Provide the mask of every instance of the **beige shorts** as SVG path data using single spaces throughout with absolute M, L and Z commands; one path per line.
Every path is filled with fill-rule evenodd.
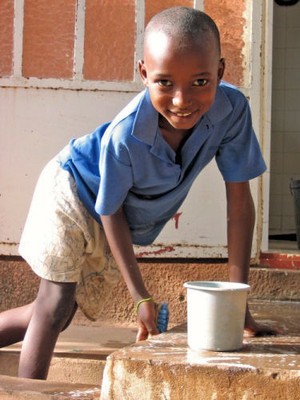
M 19 249 L 20 254 L 28 263 L 37 275 L 47 280 L 59 282 L 77 282 L 76 299 L 79 307 L 89 319 L 95 320 L 100 315 L 105 299 L 119 280 L 119 270 L 111 253 L 102 228 L 87 211 L 78 197 L 75 181 L 69 173 L 61 168 L 55 159 L 47 164 L 41 174 L 37 184 L 21 239 Z

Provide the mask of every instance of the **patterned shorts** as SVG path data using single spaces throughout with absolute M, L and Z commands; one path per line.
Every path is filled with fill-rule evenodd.
M 76 299 L 79 307 L 88 318 L 94 320 L 100 315 L 104 301 L 118 281 L 120 276 L 118 268 L 111 253 L 102 228 L 87 211 L 78 197 L 75 181 L 69 173 L 61 168 L 57 160 L 53 159 L 44 168 L 36 186 L 31 205 L 21 239 L 19 249 L 20 254 L 28 263 L 36 274 L 45 279 L 58 282 L 77 282 Z

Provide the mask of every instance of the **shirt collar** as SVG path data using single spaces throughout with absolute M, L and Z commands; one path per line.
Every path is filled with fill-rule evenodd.
M 152 146 L 154 144 L 155 138 L 157 132 L 158 124 L 158 113 L 153 106 L 151 101 L 150 96 L 148 89 L 145 89 L 143 92 L 144 94 L 137 108 L 136 112 L 136 116 L 133 125 L 132 131 L 132 135 L 138 139 Z
M 215 100 L 212 106 L 209 111 L 205 114 L 207 118 L 208 118 L 212 125 L 214 125 L 224 119 L 232 112 L 233 108 L 231 103 L 223 88 L 225 84 L 221 83 L 219 86 L 218 84 Z

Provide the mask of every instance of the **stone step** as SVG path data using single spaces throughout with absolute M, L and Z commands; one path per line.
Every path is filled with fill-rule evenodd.
M 179 325 L 167 333 L 135 345 L 135 314 L 124 283 L 120 282 L 105 303 L 105 312 L 99 321 L 91 323 L 78 311 L 75 317 L 74 323 L 60 335 L 50 369 L 48 382 L 16 379 L 21 344 L 16 344 L 0 351 L 0 399 L 65 399 L 74 398 L 91 399 L 98 398 L 102 386 L 102 400 L 154 400 L 158 399 L 171 400 L 210 399 L 223 400 L 294 400 L 300 397 L 300 331 L 299 327 L 300 315 L 300 279 L 299 258 L 276 258 L 268 256 L 263 256 L 261 265 L 252 267 L 250 271 L 251 292 L 249 296 L 256 319 L 283 327 L 283 334 L 275 338 L 264 338 L 246 339 L 242 351 L 233 353 L 195 354 L 188 349 L 186 341 L 186 326 L 181 324 L 186 318 L 186 294 L 182 282 L 192 280 L 228 280 L 228 269 L 226 263 L 141 263 L 141 269 L 150 291 L 158 301 L 168 301 L 171 313 L 170 326 Z M 38 282 L 27 265 L 19 260 L 14 263 L 0 261 L 0 293 L 6 294 L 0 300 L 2 310 L 21 305 L 32 300 L 36 293 Z M 159 269 L 159 282 L 168 282 L 162 286 L 155 277 Z M 125 321 L 130 325 L 124 326 Z
M 12 364 L 16 374 L 20 344 L 14 345 L 0 351 L 0 399 L 58 400 L 79 398 L 88 400 L 99 399 L 100 390 L 102 386 L 102 400 L 191 400 L 215 400 L 294 400 L 300 398 L 300 302 L 253 301 L 249 304 L 257 321 L 282 329 L 282 333 L 276 337 L 254 338 L 244 338 L 244 347 L 238 352 L 192 352 L 187 345 L 186 324 L 172 328 L 166 333 L 134 345 L 136 331 L 134 327 L 104 325 L 100 327 L 77 326 L 73 324 L 60 336 L 51 366 L 48 382 L 16 378 L 8 375 Z M 107 357 L 103 381 L 102 379 L 104 363 Z
M 244 338 L 243 348 L 239 351 L 231 352 L 193 351 L 188 348 L 187 341 L 187 326 L 183 325 L 146 341 L 138 343 L 112 353 L 107 359 L 102 385 L 101 400 L 117 400 L 121 399 L 132 400 L 196 400 L 291 400 L 300 399 L 300 303 L 278 302 L 261 302 L 250 305 L 258 321 L 272 325 L 281 329 L 282 333 L 275 337 Z
M 0 375 L 0 396 L 1 400 L 69 400 L 73 399 L 95 400 L 99 400 L 100 394 L 100 386 L 96 387 L 89 385 L 61 383 L 45 381 L 26 379 Z
M 48 377 L 48 381 L 63 383 L 82 383 L 99 386 L 101 383 L 106 359 L 109 354 L 108 352 L 105 356 L 92 356 L 86 355 L 70 356 L 69 354 L 54 356 L 52 360 Z M 18 373 L 18 367 L 20 352 L 16 350 L 14 351 L 1 351 L 0 356 L 0 375 L 8 375 L 6 376 L 16 377 Z
M 59 337 L 49 371 L 48 381 L 86 384 L 93 385 L 100 387 L 106 359 L 108 355 L 117 350 L 135 342 L 136 330 L 130 327 L 106 325 L 99 327 L 80 326 L 72 324 L 66 331 L 62 332 Z M 21 343 L 20 343 L 0 349 L 0 375 L 17 376 L 19 358 L 21 347 Z
M 52 400 L 82 399 L 89 400 L 99 399 L 105 362 L 108 355 L 117 350 L 135 342 L 136 330 L 130 327 L 106 325 L 100 327 L 80 326 L 73 324 L 60 335 L 51 364 L 47 381 L 16 378 L 21 347 L 20 343 L 0 349 L 0 399 Z

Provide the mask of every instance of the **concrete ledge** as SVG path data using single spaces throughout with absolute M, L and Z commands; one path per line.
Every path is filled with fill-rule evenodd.
M 228 400 L 235 400 L 239 399 L 248 400 L 256 399 L 263 400 L 294 400 L 300 398 L 300 336 L 299 331 L 300 303 L 278 303 L 270 302 L 266 304 L 253 304 L 252 309 L 257 318 L 262 322 L 267 322 L 275 326 L 280 326 L 284 333 L 278 337 L 244 338 L 244 347 L 239 352 L 211 352 L 207 351 L 197 352 L 191 351 L 187 345 L 187 334 L 185 325 L 176 328 L 166 333 L 115 352 L 108 357 L 103 378 L 101 400 L 118 400 L 122 398 L 129 400 L 183 400 L 207 399 Z
M 78 355 L 74 357 L 71 357 L 67 354 L 60 356 L 54 356 L 51 362 L 49 373 L 47 380 L 51 382 L 64 383 L 83 383 L 89 385 L 94 385 L 98 387 L 101 385 L 104 367 L 106 358 L 109 353 L 104 357 L 96 357 L 82 356 Z M 17 377 L 18 373 L 18 368 L 20 353 L 18 350 L 12 351 L 5 351 L 5 349 L 1 349 L 0 356 L 0 375 L 5 375 L 13 377 Z
M 20 399 L 25 400 L 70 400 L 75 398 L 77 399 L 94 400 L 99 399 L 100 392 L 100 388 L 87 385 L 60 383 L 51 382 L 27 379 L 16 378 L 0 375 L 0 396 L 1 400 L 16 400 Z
M 100 387 L 101 385 L 105 362 L 108 355 L 117 350 L 135 342 L 135 338 L 136 332 L 135 328 L 106 325 L 99 327 L 77 326 L 73 324 L 60 335 L 55 348 L 54 356 L 51 362 L 48 378 L 48 381 L 59 383 L 78 383 Z M 21 343 L 20 343 L 0 349 L 0 375 L 17 376 L 18 366 L 21 347 Z

